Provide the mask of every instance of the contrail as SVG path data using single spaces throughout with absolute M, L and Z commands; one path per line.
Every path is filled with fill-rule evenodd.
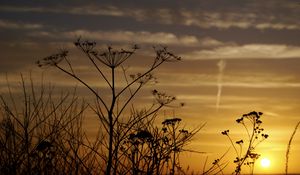
M 222 91 L 222 85 L 223 73 L 226 66 L 226 62 L 224 60 L 220 60 L 217 64 L 219 71 L 217 83 L 218 87 L 217 97 L 216 104 L 216 110 L 218 111 L 219 109 L 221 97 Z

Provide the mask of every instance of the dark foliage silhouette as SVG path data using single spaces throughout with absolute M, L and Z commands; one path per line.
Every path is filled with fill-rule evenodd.
M 65 94 L 58 98 L 53 93 L 53 88 L 45 88 L 43 84 L 39 87 L 35 86 L 32 81 L 27 85 L 22 76 L 22 86 L 18 89 L 22 90 L 21 99 L 17 94 L 13 94 L 8 84 L 8 94 L 4 94 L 0 95 L 1 101 L 0 128 L 0 174 L 89 174 L 90 171 L 88 166 L 93 157 L 84 158 L 89 153 L 79 152 L 81 144 L 73 141 L 74 136 L 78 140 L 84 140 L 85 136 L 83 135 L 82 128 L 83 112 L 87 106 L 79 100 L 75 93 L 71 94 Z
M 177 172 L 176 174 L 184 173 L 180 165 L 179 158 L 181 152 L 186 151 L 184 148 L 191 140 L 192 138 L 204 125 L 200 127 L 195 130 L 189 131 L 185 129 L 180 126 L 181 119 L 177 118 L 170 118 L 172 119 L 167 119 L 162 122 L 162 127 L 158 127 L 153 124 L 145 123 L 145 130 L 139 130 L 135 132 L 130 134 L 128 138 L 123 143 L 121 148 L 122 152 L 126 158 L 131 160 L 132 174 L 174 174 Z

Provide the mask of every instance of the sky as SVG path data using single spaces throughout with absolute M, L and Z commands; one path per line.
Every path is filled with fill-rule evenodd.
M 97 41 L 98 46 L 104 48 L 108 45 L 125 48 L 133 44 L 138 44 L 141 48 L 129 66 L 134 70 L 141 70 L 146 66 L 147 58 L 154 57 L 153 46 L 166 46 L 177 55 L 183 57 L 181 62 L 168 64 L 159 69 L 155 74 L 158 78 L 159 82 L 156 87 L 176 96 L 178 100 L 186 103 L 185 107 L 174 112 L 184 120 L 188 127 L 195 127 L 207 123 L 196 137 L 192 144 L 193 149 L 208 153 L 204 155 L 195 155 L 185 152 L 185 162 L 197 171 L 202 171 L 203 163 L 207 155 L 211 162 L 222 155 L 230 146 L 230 142 L 220 133 L 224 130 L 228 129 L 232 130 L 233 136 L 240 137 L 244 130 L 234 122 L 240 115 L 253 111 L 263 111 L 263 126 L 270 137 L 257 148 L 263 157 L 268 157 L 271 161 L 271 167 L 265 170 L 257 165 L 256 173 L 284 173 L 285 150 L 290 136 L 296 124 L 300 119 L 300 17 L 300 1 L 294 0 L 208 0 L 188 0 L 136 1 L 132 0 L 104 1 L 55 0 L 49 1 L 9 1 L 1 0 L 0 5 L 0 62 L 0 92 L 4 94 L 6 85 L 6 75 L 11 83 L 17 83 L 20 79 L 20 73 L 28 76 L 31 72 L 33 79 L 40 80 L 43 73 L 44 78 L 54 83 L 57 88 L 65 89 L 75 86 L 76 82 L 59 72 L 47 69 L 40 69 L 35 65 L 35 61 L 56 52 L 62 48 L 70 50 L 74 61 L 85 77 L 92 81 L 96 82 L 95 78 L 89 76 L 90 70 L 88 66 L 81 63 L 83 56 L 78 53 L 72 43 L 79 37 Z M 300 168 L 297 164 L 297 157 L 300 153 L 300 135 L 296 134 L 292 145 L 290 161 L 290 172 L 300 173 Z M 230 160 L 226 172 L 232 172 L 233 164 Z M 173 111 L 166 109 L 166 115 L 172 115 Z M 227 158 L 231 159 L 232 149 Z

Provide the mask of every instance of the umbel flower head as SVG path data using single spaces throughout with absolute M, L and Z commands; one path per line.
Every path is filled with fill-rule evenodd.
M 141 130 L 139 131 L 135 134 L 136 133 L 132 133 L 128 136 L 129 142 L 130 143 L 138 144 L 143 143 L 147 141 L 151 141 L 153 139 L 153 135 L 151 134 L 152 133 L 146 130 Z
M 173 96 L 168 95 L 164 93 L 159 92 L 155 89 L 151 91 L 153 92 L 152 93 L 156 100 L 159 104 L 164 105 L 168 104 L 177 99 Z
M 180 118 L 173 118 L 171 119 L 166 119 L 161 123 L 164 125 L 175 125 L 175 124 L 180 122 L 182 119 Z
M 114 49 L 110 46 L 107 47 L 107 50 L 103 51 L 98 51 L 95 49 L 96 45 L 96 42 L 88 41 L 83 41 L 79 38 L 75 43 L 74 41 L 74 45 L 80 49 L 84 52 L 90 55 L 94 56 L 95 59 L 107 66 L 113 68 L 117 67 L 129 58 L 139 47 L 136 45 L 133 46 L 131 50 L 123 50 L 125 49 L 116 50 Z
M 49 56 L 37 61 L 36 63 L 39 67 L 50 66 L 55 66 L 59 63 L 64 59 L 65 59 L 68 54 L 68 51 L 66 50 L 61 50 L 59 53 L 55 54 L 53 54 Z
M 156 51 L 156 59 L 158 60 L 170 62 L 176 61 L 180 61 L 181 59 L 181 57 L 175 55 L 167 50 L 167 47 L 163 47 L 159 49 L 158 49 L 154 47 L 154 48 Z
M 131 73 L 130 78 L 132 78 L 132 80 L 134 80 L 138 79 L 137 83 L 144 84 L 145 84 L 151 81 L 154 83 L 157 83 L 156 77 L 155 77 L 150 73 L 143 75 L 140 73 L 136 73 L 138 74 L 132 74 Z
M 98 53 L 93 53 L 94 56 L 102 63 L 109 67 L 113 67 L 111 68 L 117 67 L 130 57 L 134 52 L 134 50 L 130 51 L 122 49 L 120 50 L 113 50 L 109 45 L 107 51 L 105 51 Z

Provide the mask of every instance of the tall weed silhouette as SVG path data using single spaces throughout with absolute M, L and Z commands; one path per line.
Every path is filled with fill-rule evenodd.
M 261 116 L 264 114 L 261 112 L 256 112 L 254 111 L 247 114 L 241 115 L 243 116 L 239 118 L 235 121 L 239 124 L 241 124 L 244 128 L 247 134 L 247 138 L 245 139 L 240 139 L 235 141 L 230 135 L 229 129 L 222 132 L 222 135 L 226 136 L 229 140 L 237 156 L 234 162 L 236 165 L 235 174 L 241 174 L 242 168 L 244 166 L 248 166 L 250 169 L 250 173 L 253 174 L 255 161 L 259 158 L 260 154 L 255 151 L 256 147 L 262 142 L 270 136 L 264 132 L 264 128 L 261 127 L 262 123 Z

